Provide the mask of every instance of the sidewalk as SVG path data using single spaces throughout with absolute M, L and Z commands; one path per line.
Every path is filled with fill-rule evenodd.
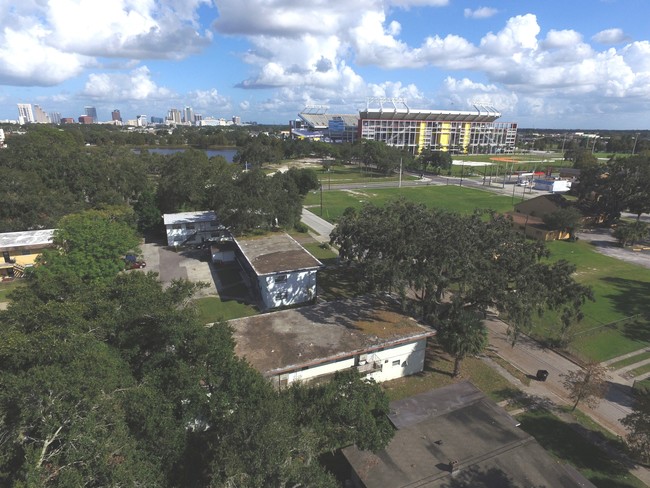
M 544 382 L 532 380 L 528 387 L 503 370 L 502 374 L 526 394 L 561 405 L 573 405 L 562 383 L 561 374 L 580 369 L 578 365 L 563 356 L 541 346 L 527 336 L 521 336 L 513 348 L 507 335 L 507 325 L 492 314 L 485 322 L 488 329 L 490 349 L 505 360 L 526 374 L 534 376 L 539 368 L 549 371 L 548 379 Z M 627 433 L 620 420 L 631 412 L 632 399 L 630 381 L 611 371 L 609 375 L 609 387 L 605 396 L 596 408 L 592 409 L 583 404 L 579 404 L 579 409 L 600 425 L 616 435 L 624 437 Z M 650 486 L 650 471 L 642 466 L 636 466 L 630 470 L 639 479 Z

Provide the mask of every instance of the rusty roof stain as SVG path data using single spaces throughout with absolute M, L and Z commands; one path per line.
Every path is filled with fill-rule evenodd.
M 243 254 L 258 275 L 263 275 L 309 269 L 316 269 L 322 267 L 322 263 L 290 236 L 284 233 L 275 233 L 256 237 L 240 238 L 236 240 Z
M 363 297 L 349 300 L 322 303 L 316 305 L 233 320 L 229 321 L 236 342 L 235 351 L 238 356 L 246 358 L 251 365 L 264 374 L 271 374 L 279 370 L 295 368 L 324 361 L 329 358 L 350 356 L 358 353 L 401 342 L 434 335 L 433 330 L 420 324 L 414 319 L 400 312 L 398 304 L 394 299 L 387 297 Z

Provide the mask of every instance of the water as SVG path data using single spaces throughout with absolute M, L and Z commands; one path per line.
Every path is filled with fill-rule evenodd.
M 225 158 L 228 162 L 232 163 L 234 157 L 238 150 L 236 149 L 209 149 L 204 151 L 208 157 L 221 156 Z M 146 148 L 151 153 L 165 155 L 169 155 L 185 151 L 185 148 Z M 134 149 L 134 152 L 139 153 L 141 149 Z

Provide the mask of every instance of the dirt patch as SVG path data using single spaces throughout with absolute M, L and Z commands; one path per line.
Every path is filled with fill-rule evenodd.
M 380 338 L 387 338 L 406 333 L 415 333 L 420 331 L 421 327 L 417 325 L 413 319 L 407 318 L 402 314 L 386 310 L 372 311 L 370 320 L 358 320 L 353 322 L 353 326 L 367 335 L 373 335 Z
M 291 168 L 295 168 L 299 169 L 304 168 L 318 169 L 322 169 L 322 164 L 324 160 L 320 158 L 304 158 L 284 162 L 280 164 L 269 164 L 264 167 L 270 170 L 274 170 L 277 172 L 286 172 Z

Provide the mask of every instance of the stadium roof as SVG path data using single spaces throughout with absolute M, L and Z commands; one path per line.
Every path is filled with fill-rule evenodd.
M 484 107 L 475 111 L 455 111 L 433 110 L 422 110 L 406 108 L 386 107 L 368 108 L 359 112 L 360 119 L 412 120 L 419 121 L 461 122 L 493 122 L 501 116 L 501 113 L 492 108 Z
M 329 127 L 329 121 L 338 118 L 342 119 L 346 127 L 357 127 L 359 118 L 359 116 L 352 114 L 336 114 L 314 113 L 308 113 L 302 112 L 297 115 L 312 129 L 325 129 Z

